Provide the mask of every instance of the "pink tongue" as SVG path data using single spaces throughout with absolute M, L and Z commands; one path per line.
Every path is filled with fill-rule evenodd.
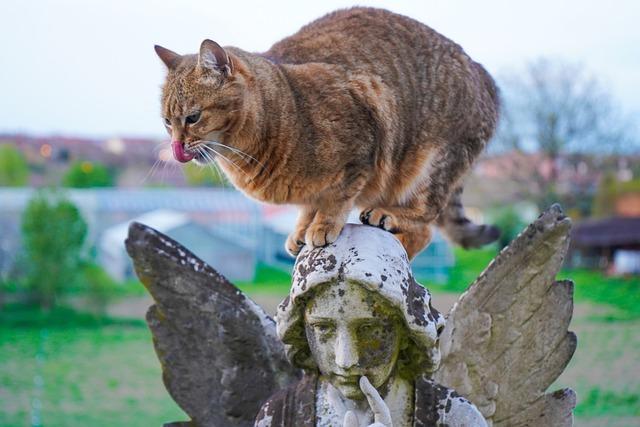
M 185 151 L 184 143 L 180 141 L 172 141 L 172 149 L 174 157 L 177 161 L 184 163 L 188 162 L 195 157 L 192 153 Z

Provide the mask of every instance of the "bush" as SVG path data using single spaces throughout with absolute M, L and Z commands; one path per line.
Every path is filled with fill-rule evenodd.
M 27 273 L 26 286 L 34 299 L 42 308 L 49 309 L 55 304 L 56 299 L 64 288 L 73 284 L 76 279 L 80 261 L 80 252 L 87 233 L 87 225 L 76 206 L 58 194 L 53 193 L 39 192 L 28 204 L 22 219 L 22 232 Z
M 226 180 L 223 173 L 212 164 L 209 164 L 205 166 L 200 166 L 191 162 L 186 164 L 183 169 L 186 181 L 191 186 L 225 186 Z
M 94 162 L 82 161 L 84 162 L 74 162 L 67 171 L 63 178 L 63 184 L 65 187 L 80 188 L 103 187 L 110 187 L 114 185 L 114 174 L 102 164 Z
M 14 187 L 27 185 L 29 180 L 29 168 L 26 160 L 21 152 L 13 146 L 8 144 L 0 144 L 0 186 Z
M 580 401 L 575 411 L 576 415 L 596 417 L 605 415 L 632 416 L 640 416 L 640 396 L 632 393 L 623 393 L 596 388 L 592 388 Z
M 613 173 L 609 173 L 604 175 L 598 186 L 594 200 L 592 209 L 594 217 L 603 218 L 616 215 L 616 201 L 620 196 L 631 193 L 640 193 L 640 179 L 636 179 L 625 182 L 618 181 Z
M 480 274 L 497 254 L 496 249 L 493 245 L 487 247 L 476 249 L 467 250 L 460 248 L 454 248 L 455 260 L 455 266 L 450 270 L 450 274 L 446 284 L 440 289 L 452 292 L 460 292 L 465 291 L 468 287 Z M 437 290 L 437 285 L 428 284 L 432 287 Z
M 523 221 L 517 211 L 512 207 L 507 207 L 500 210 L 493 222 L 500 229 L 501 234 L 497 242 L 499 249 L 501 249 L 509 245 L 514 238 L 528 225 Z
M 92 263 L 85 263 L 82 267 L 81 282 L 82 288 L 86 289 L 90 305 L 95 313 L 101 315 L 105 314 L 108 303 L 114 299 L 117 294 L 119 286 L 99 265 Z
M 607 304 L 618 309 L 619 313 L 606 315 L 613 320 L 631 320 L 640 318 L 640 277 L 636 276 L 622 277 L 611 277 L 605 276 L 602 272 L 583 269 L 569 269 L 561 272 L 560 277 L 571 279 L 575 284 L 575 299 L 579 301 L 589 301 L 595 304 Z

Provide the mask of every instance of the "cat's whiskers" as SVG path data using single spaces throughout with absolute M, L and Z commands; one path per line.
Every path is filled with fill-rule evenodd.
M 214 153 L 215 155 L 220 157 L 231 165 L 239 171 L 243 173 L 248 176 L 248 174 L 235 162 L 213 148 L 206 145 L 202 145 L 201 147 Z M 211 159 L 210 155 L 209 158 Z
M 166 147 L 164 146 L 170 147 L 171 143 L 170 141 L 162 141 L 158 143 L 154 146 L 153 152 L 156 153 Z
M 206 140 L 199 140 L 199 142 L 207 144 L 211 144 L 217 146 L 227 149 L 240 156 L 248 163 L 247 159 L 253 160 L 255 162 L 261 167 L 262 171 L 266 170 L 265 165 L 254 157 L 245 152 L 241 150 L 216 141 Z
M 209 146 L 212 145 L 217 146 L 221 146 L 230 150 L 234 154 L 241 156 L 241 159 L 247 163 L 250 163 L 245 157 L 249 155 L 239 150 L 234 152 L 232 148 L 220 143 L 215 141 L 205 140 L 199 140 L 194 143 L 201 144 L 200 147 L 203 147 L 212 151 L 217 155 L 221 154 L 216 150 L 210 150 L 214 147 Z
M 158 165 L 161 161 L 160 159 L 156 159 L 154 163 L 145 176 L 141 181 L 140 184 L 144 184 L 149 178 L 153 177 L 154 173 L 154 171 L 157 167 Z
M 161 141 L 155 145 L 152 151 L 155 157 L 156 155 L 157 157 L 152 166 L 140 183 L 143 184 L 148 180 L 154 177 L 160 168 L 160 165 L 162 165 L 163 174 L 160 179 L 163 179 L 166 169 L 166 165 L 168 162 L 157 156 L 158 152 L 168 147 L 170 148 L 171 142 L 167 141 Z
M 166 182 L 167 170 L 167 166 L 169 162 L 165 161 L 162 161 L 162 168 L 161 179 L 161 183 L 165 184 Z
M 170 169 L 170 173 L 173 174 L 174 174 L 176 170 L 180 170 L 184 175 L 184 169 L 179 166 L 178 162 L 174 161 L 169 161 L 171 162 L 166 162 L 171 164 Z
M 218 165 L 215 161 L 211 156 L 212 155 L 208 155 L 211 160 L 211 167 L 214 167 L 219 177 L 220 181 L 223 185 L 223 187 L 227 187 L 227 181 L 226 177 Z
M 226 187 L 224 176 L 220 170 L 218 166 L 214 160 L 208 152 L 204 151 L 199 147 L 198 146 L 195 150 L 203 156 L 208 160 L 207 165 L 211 170 L 213 172 L 215 172 L 219 179 L 222 184 L 223 187 Z
M 208 163 L 209 167 L 215 167 L 216 172 L 217 172 L 220 177 L 220 179 L 224 185 L 225 180 L 224 177 L 225 176 L 220 170 L 220 168 L 216 162 L 211 154 L 201 149 L 198 150 L 210 161 L 206 163 Z M 207 147 L 208 150 L 213 151 L 215 155 L 222 157 L 224 157 L 219 153 L 209 147 Z M 229 163 L 237 169 L 238 169 L 233 163 Z M 240 170 L 241 172 L 245 172 L 241 169 Z M 229 162 L 229 160 L 225 159 L 227 162 Z
M 200 146 L 212 152 L 224 160 L 232 166 L 238 171 L 245 175 L 252 183 L 252 184 L 256 185 L 256 184 L 253 178 L 244 170 L 232 160 L 222 154 L 214 149 L 214 148 L 206 145 L 202 145 Z

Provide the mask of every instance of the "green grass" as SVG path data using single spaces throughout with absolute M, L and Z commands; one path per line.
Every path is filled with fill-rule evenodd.
M 574 297 L 576 301 L 608 305 L 617 311 L 608 311 L 606 315 L 600 317 L 599 320 L 610 321 L 640 319 L 640 276 L 618 277 L 609 277 L 598 271 L 582 269 L 563 269 L 558 275 L 558 279 L 571 279 L 574 283 Z M 466 250 L 455 248 L 456 265 L 451 269 L 448 281 L 444 284 L 431 283 L 427 280 L 418 280 L 431 290 L 437 292 L 464 292 L 497 254 L 496 250 L 492 248 L 473 250 Z
M 49 311 L 43 311 L 36 307 L 23 304 L 6 304 L 0 310 L 0 328 L 6 329 L 27 328 L 33 329 L 41 328 L 54 329 L 77 328 L 97 328 L 110 325 L 121 326 L 133 326 L 142 327 L 146 324 L 141 320 L 137 319 L 118 319 L 77 311 L 67 307 L 56 307 Z
M 636 276 L 626 277 L 608 277 L 597 271 L 593 271 L 580 269 L 575 270 L 565 270 L 561 272 L 561 277 L 571 279 L 575 284 L 575 297 L 576 301 L 587 301 L 596 304 L 605 304 L 615 308 L 619 311 L 611 313 L 600 319 L 605 320 L 615 320 L 636 319 L 640 318 L 640 277 Z
M 11 304 L 0 308 L 0 427 L 31 426 L 31 418 L 40 400 L 42 426 L 105 426 L 110 425 L 147 426 L 188 419 L 171 399 L 161 383 L 161 372 L 148 330 L 142 320 L 118 319 L 82 313 L 66 308 L 57 308 L 46 313 L 23 305 Z M 637 370 L 640 345 L 640 279 L 607 277 L 598 272 L 583 270 L 564 270 L 557 276 L 575 281 L 575 300 L 579 307 L 571 327 L 578 335 L 579 345 L 572 361 L 551 390 L 566 386 L 574 388 L 578 394 L 576 426 L 598 420 L 628 420 L 636 424 L 640 418 L 640 378 Z M 461 292 L 473 281 L 495 256 L 495 249 L 470 251 L 456 250 L 457 262 L 446 285 L 437 285 L 420 281 L 436 292 Z M 254 282 L 237 284 L 247 294 L 285 295 L 288 291 L 291 279 L 289 273 L 259 265 Z M 146 292 L 141 284 L 133 280 L 117 292 L 119 297 L 136 296 Z M 42 378 L 42 388 L 38 388 L 38 377 Z M 83 292 L 77 288 L 72 295 Z
M 250 282 L 244 282 L 236 283 L 236 286 L 241 290 L 249 294 L 263 294 L 284 295 L 288 294 L 291 283 L 291 276 L 288 272 L 262 264 L 259 264 L 256 270 L 256 275 L 254 281 Z
M 455 261 L 455 265 L 450 271 L 448 280 L 444 284 L 432 283 L 429 279 L 417 278 L 419 282 L 425 285 L 433 292 L 454 292 L 459 293 L 465 291 L 468 287 L 486 267 L 495 256 L 497 252 L 495 248 L 487 248 L 472 250 L 466 250 L 458 248 L 454 248 Z
M 0 310 L 0 427 L 30 426 L 33 402 L 41 401 L 41 419 L 44 426 L 72 427 L 90 425 L 99 427 L 115 425 L 138 426 L 152 426 L 175 420 L 187 420 L 186 416 L 170 398 L 161 382 L 160 366 L 154 353 L 150 334 L 142 321 L 91 316 L 62 307 L 43 314 L 21 305 L 11 305 Z M 606 416 L 608 420 L 628 419 L 636 423 L 640 418 L 640 382 L 636 370 L 640 340 L 638 320 L 612 323 L 593 322 L 582 306 L 570 328 L 578 333 L 579 345 L 576 354 L 557 384 L 549 388 L 572 387 L 578 392 L 577 425 Z M 594 306 L 587 311 L 599 309 Z
M 569 329 L 577 335 L 578 344 L 572 359 L 556 383 L 549 388 L 550 392 L 568 386 L 577 392 L 576 416 L 580 419 L 616 418 L 620 420 L 625 417 L 635 417 L 635 423 L 622 424 L 605 421 L 598 425 L 639 425 L 638 402 L 640 395 L 640 372 L 637 368 L 640 364 L 640 319 L 632 320 L 601 322 L 596 317 L 618 309 L 610 305 L 599 305 L 586 301 L 577 301 Z
M 577 417 L 596 417 L 605 415 L 608 416 L 633 416 L 640 417 L 640 395 L 628 393 L 620 393 L 596 388 L 592 388 L 582 398 L 576 408 L 575 413 Z
M 456 248 L 454 253 L 456 261 L 455 265 L 452 269 L 445 289 L 457 292 L 463 292 L 474 281 L 487 266 L 495 256 L 497 252 L 494 248 L 467 250 Z
M 124 321 L 88 316 L 65 309 L 57 309 L 49 313 L 36 315 L 29 321 L 34 314 L 32 309 L 16 306 L 2 309 L 0 323 L 0 427 L 32 426 L 32 416 L 41 421 L 35 424 L 49 427 L 100 426 L 121 425 L 147 427 L 173 420 L 186 420 L 187 418 L 170 398 L 162 385 L 160 367 L 153 350 L 150 334 L 142 321 Z

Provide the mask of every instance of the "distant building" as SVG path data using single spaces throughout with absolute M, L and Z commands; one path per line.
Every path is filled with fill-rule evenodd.
M 455 257 L 453 253 L 451 245 L 442 237 L 437 228 L 432 229 L 432 240 L 428 247 L 415 257 L 412 261 L 412 268 L 414 274 L 418 280 L 431 281 L 438 283 L 445 283 L 448 279 L 450 271 L 455 265 Z
M 81 161 L 97 162 L 117 171 L 118 185 L 122 187 L 161 186 L 182 187 L 187 185 L 183 172 L 171 158 L 170 144 L 168 140 L 163 141 L 145 138 L 114 138 L 106 140 L 56 136 L 48 136 L 38 137 L 21 134 L 0 134 L 0 144 L 7 143 L 14 145 L 23 153 L 31 167 L 30 185 L 37 187 L 47 186 L 54 182 L 58 182 L 72 162 Z
M 284 247 L 287 236 L 294 228 L 297 217 L 297 209 L 290 206 L 270 206 L 265 208 L 265 223 L 261 257 L 265 263 L 282 269 L 291 270 L 295 261 L 286 251 Z M 455 258 L 450 245 L 439 233 L 437 229 L 434 229 L 432 241 L 429 246 L 412 261 L 414 275 L 420 280 L 441 283 L 447 282 L 450 270 L 455 264 Z M 359 224 L 359 212 L 354 209 L 348 219 L 349 223 Z
M 64 190 L 65 195 L 78 207 L 89 226 L 86 250 L 94 252 L 97 261 L 118 280 L 134 276 L 124 250 L 124 241 L 129 223 L 135 220 L 154 227 L 179 241 L 232 280 L 252 280 L 258 262 L 290 272 L 295 260 L 284 250 L 284 243 L 289 232 L 293 229 L 297 216 L 297 208 L 290 206 L 263 205 L 232 189 L 207 188 L 151 189 L 99 188 Z M 20 226 L 21 216 L 28 202 L 35 195 L 35 190 L 24 188 L 0 188 L 0 273 L 10 271 L 17 260 L 15 255 L 20 253 Z M 432 244 L 413 260 L 415 276 L 423 280 L 444 282 L 455 262 L 450 245 L 435 231 Z M 350 218 L 350 222 L 359 223 L 355 210 Z
M 571 249 L 569 259 L 569 265 L 573 267 L 598 268 L 613 274 L 640 274 L 640 217 L 615 217 L 598 220 L 585 221 L 578 224 L 574 227 L 571 237 Z
M 222 236 L 213 229 L 204 226 L 193 221 L 188 214 L 170 210 L 155 210 L 105 230 L 98 243 L 98 261 L 113 278 L 122 281 L 136 277 L 132 264 L 123 244 L 128 234 L 129 225 L 134 221 L 147 225 L 183 244 L 192 252 L 219 272 L 232 281 L 252 281 L 255 275 L 256 259 L 256 254 L 253 248 L 244 246 L 234 239 Z
M 623 193 L 616 197 L 615 202 L 614 208 L 617 213 L 622 216 L 627 217 L 640 217 L 640 192 L 631 192 L 627 193 Z
M 568 261 L 570 266 L 602 269 L 611 274 L 640 274 L 640 186 L 638 181 L 629 180 L 625 182 L 618 181 L 607 203 L 611 216 L 606 218 L 584 221 L 577 224 L 573 229 L 570 254 Z
M 205 236 L 214 236 L 217 242 L 230 241 L 229 251 L 233 252 L 240 248 L 253 255 L 248 257 L 254 271 L 257 260 L 259 240 L 262 235 L 262 209 L 260 205 L 234 190 L 217 189 L 139 189 L 101 188 L 65 190 L 64 194 L 78 207 L 89 226 L 89 232 L 86 244 L 88 251 L 96 250 L 96 259 L 101 260 L 100 248 L 105 232 L 115 233 L 113 227 L 127 228 L 123 224 L 150 212 L 161 210 L 170 210 L 188 216 L 188 226 L 184 229 L 170 229 L 178 236 L 194 235 L 197 228 L 201 230 Z M 21 253 L 20 223 L 22 214 L 28 202 L 35 194 L 35 190 L 26 188 L 0 188 L 0 272 L 7 273 L 17 264 L 17 254 Z M 221 269 L 222 257 L 215 261 L 211 257 L 212 267 Z M 112 242 L 118 245 L 118 249 L 124 249 L 124 238 L 120 243 Z M 240 276 L 229 279 L 244 280 L 246 274 Z M 189 241 L 180 241 L 189 247 Z M 196 244 L 202 239 L 199 235 Z

